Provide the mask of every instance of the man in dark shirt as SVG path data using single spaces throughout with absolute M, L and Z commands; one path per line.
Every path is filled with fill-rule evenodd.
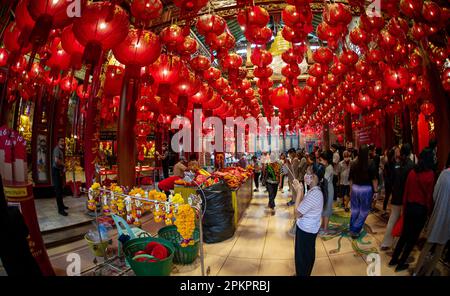
M 168 178 L 169 176 L 169 152 L 168 145 L 167 143 L 163 143 L 162 146 L 162 152 L 160 155 L 158 151 L 156 151 L 156 154 L 159 160 L 161 160 L 162 167 L 163 171 L 163 175 L 164 179 Z
M 57 201 L 58 213 L 61 215 L 66 216 L 69 214 L 65 210 L 69 208 L 63 204 L 63 198 L 64 178 L 65 170 L 64 159 L 65 137 L 58 137 L 58 142 L 57 146 L 53 149 L 52 162 L 52 179 Z

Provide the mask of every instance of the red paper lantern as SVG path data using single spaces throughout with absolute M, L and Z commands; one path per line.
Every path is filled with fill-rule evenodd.
M 360 114 L 362 112 L 361 108 L 357 106 L 353 101 L 352 103 L 348 104 L 346 104 L 345 109 L 348 112 L 352 114 Z
M 180 77 L 176 84 L 174 84 L 171 88 L 171 92 L 179 96 L 185 96 L 190 97 L 197 93 L 200 89 L 201 84 L 200 80 L 197 79 L 195 75 L 185 68 L 180 74 Z
M 283 61 L 288 64 L 297 63 L 301 63 L 303 59 L 303 55 L 299 56 L 296 53 L 293 48 L 289 48 L 289 49 L 284 52 L 283 52 L 281 56 Z
M 403 14 L 411 18 L 419 17 L 421 15 L 423 4 L 423 0 L 401 0 L 400 3 L 400 9 Z
M 368 38 L 367 34 L 359 27 L 357 27 L 351 31 L 349 37 L 351 42 L 356 45 L 362 48 L 367 48 L 367 44 Z
M 20 73 L 24 71 L 27 64 L 26 58 L 24 56 L 20 56 L 17 61 L 13 64 L 11 65 L 11 69 L 13 72 Z
M 253 75 L 258 78 L 269 78 L 271 77 L 273 73 L 273 69 L 269 67 L 256 67 L 253 72 Z
M 434 104 L 427 100 L 423 102 L 420 108 L 422 113 L 426 116 L 430 116 L 435 111 L 435 107 Z
M 119 66 L 112 65 L 108 65 L 108 66 L 106 70 L 104 84 L 104 88 L 103 86 L 105 96 L 112 97 L 120 95 L 125 72 L 123 67 Z
M 247 7 L 241 10 L 238 14 L 237 18 L 238 22 L 242 27 L 253 26 L 259 27 L 263 27 L 267 25 L 270 19 L 269 13 L 263 8 L 259 6 L 250 6 L 252 7 Z
M 297 10 L 295 6 L 289 5 L 287 5 L 283 10 L 281 14 L 283 22 L 288 26 L 294 28 L 296 28 L 298 24 L 312 23 L 312 14 L 311 9 L 305 9 Z
M 212 96 L 212 91 L 208 85 L 206 84 L 202 84 L 200 87 L 198 92 L 192 96 L 191 96 L 189 100 L 193 103 L 196 104 L 202 104 L 208 101 Z
M 336 62 L 338 63 L 333 64 L 330 70 L 334 75 L 339 76 L 345 74 L 347 71 L 347 66 L 340 62 Z
M 198 55 L 191 60 L 190 63 L 191 66 L 194 71 L 205 71 L 209 69 L 211 64 L 210 60 L 206 57 L 202 55 Z M 220 77 L 220 72 L 219 75 Z
M 206 41 L 208 45 L 210 45 L 211 49 L 216 50 L 221 50 L 225 49 L 229 50 L 233 48 L 235 45 L 235 37 L 231 34 L 226 31 L 219 35 L 211 34 L 210 33 L 207 37 Z
M 67 76 L 60 80 L 60 88 L 65 92 L 72 92 L 76 90 L 78 86 L 78 82 L 75 77 L 71 76 Z
M 180 70 L 182 66 L 182 64 L 179 57 L 172 55 L 161 54 L 157 61 L 150 67 L 150 70 L 154 79 L 156 83 L 163 84 L 167 84 L 169 85 L 174 84 L 178 81 L 179 77 Z
M 242 65 L 242 61 L 243 61 L 241 56 L 234 53 L 230 53 L 223 59 L 222 63 L 222 67 L 227 70 L 233 69 L 237 69 Z
M 86 90 L 85 91 L 83 85 L 79 85 L 76 92 L 78 97 L 80 98 L 82 102 L 88 99 L 91 90 L 91 86 L 89 84 Z
M 325 10 L 324 13 L 323 17 L 325 22 L 331 25 L 337 25 L 340 23 L 345 24 L 349 24 L 352 18 L 351 12 L 349 8 L 345 5 L 341 3 L 334 3 L 328 5 Z
M 133 0 L 131 7 L 131 13 L 137 20 L 145 23 L 149 21 L 160 17 L 162 13 L 163 9 L 163 5 L 160 0 Z
M 339 58 L 339 61 L 344 64 L 348 66 L 353 66 L 358 60 L 358 56 L 354 51 L 350 50 L 344 50 Z
M 81 67 L 82 62 L 82 58 L 85 47 L 79 43 L 77 39 L 75 37 L 73 31 L 73 25 L 71 25 L 63 29 L 61 36 L 61 44 L 64 50 L 71 55 L 71 61 L 70 63 L 72 67 L 76 69 L 80 69 Z
M 360 92 L 359 94 L 356 102 L 359 107 L 364 108 L 369 108 L 371 107 L 373 103 L 372 99 L 368 94 L 364 94 Z
M 385 111 L 389 114 L 393 115 L 397 113 L 401 110 L 401 103 L 397 101 L 397 102 L 392 103 L 387 105 L 385 109 Z
M 209 0 L 174 0 L 174 5 L 181 9 L 182 12 L 190 13 L 197 12 L 207 5 L 208 1 Z
M 284 66 L 283 65 L 281 72 L 282 75 L 288 78 L 297 78 L 301 73 L 300 69 L 297 64 L 289 64 Z
M 283 38 L 287 41 L 293 43 L 297 43 L 304 42 L 306 38 L 307 34 L 307 33 L 295 31 L 295 30 L 288 26 L 284 26 L 281 33 Z
M 205 71 L 203 76 L 205 80 L 211 83 L 216 80 L 220 78 L 221 74 L 221 71 L 216 68 L 212 67 L 209 68 L 209 69 Z
M 130 29 L 126 38 L 119 44 L 113 48 L 113 53 L 116 59 L 121 63 L 127 66 L 133 66 L 142 67 L 151 64 L 157 60 L 160 54 L 161 48 L 158 37 L 152 32 L 145 30 Z
M 269 52 L 265 50 L 261 50 L 260 48 L 256 48 L 252 53 L 251 56 L 251 62 L 256 66 L 261 67 L 265 67 L 271 64 L 272 60 L 272 54 Z
M 2 67 L 6 65 L 7 64 L 9 55 L 8 52 L 5 48 L 0 48 L 0 67 Z
M 322 65 L 318 63 L 315 63 L 309 68 L 308 73 L 311 75 L 316 77 L 320 77 L 324 75 L 327 71 L 327 70 L 326 66 Z
M 30 0 L 21 0 L 17 5 L 15 11 L 15 21 L 17 25 L 17 26 L 22 32 L 27 31 L 29 35 L 35 24 L 35 22 L 29 13 L 27 7 Z
M 365 13 L 363 13 L 360 18 L 361 25 L 361 29 L 371 34 L 375 34 L 379 32 L 384 27 L 385 23 L 385 21 L 383 17 L 374 15 L 369 16 Z
M 323 64 L 328 64 L 332 61 L 333 57 L 333 53 L 329 48 L 323 47 L 319 47 L 313 54 L 313 58 L 315 62 Z
M 201 34 L 205 36 L 209 34 L 219 35 L 223 33 L 225 29 L 226 25 L 226 21 L 221 17 L 217 15 L 206 14 L 199 17 L 196 24 L 197 31 Z
M 57 71 L 62 70 L 66 70 L 69 68 L 70 62 L 70 55 L 63 49 L 61 45 L 61 41 L 59 38 L 55 38 L 52 43 L 51 50 L 51 55 L 50 59 L 46 62 L 47 66 Z
M 244 34 L 247 40 L 250 42 L 254 44 L 263 45 L 269 42 L 272 37 L 273 33 L 270 28 L 266 27 L 248 26 L 244 33 Z
M 388 87 L 395 89 L 401 89 L 405 88 L 409 80 L 409 74 L 407 69 L 402 67 L 400 67 L 396 69 L 392 68 L 387 68 L 384 73 L 385 82 Z
M 184 36 L 181 27 L 175 24 L 169 26 L 164 28 L 159 34 L 160 38 L 162 44 L 166 46 L 169 51 L 172 51 L 176 49 L 178 44 L 183 43 L 185 37 Z
M 3 40 L 5 48 L 11 53 L 15 52 L 24 54 L 29 52 L 31 49 L 31 44 L 28 43 L 26 39 L 25 41 L 21 32 L 14 21 L 8 25 L 4 32 L 3 39 Z

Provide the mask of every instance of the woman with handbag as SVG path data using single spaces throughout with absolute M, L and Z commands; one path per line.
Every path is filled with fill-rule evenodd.
M 404 216 L 402 233 L 396 246 L 391 260 L 389 266 L 397 265 L 395 271 L 401 271 L 406 269 L 410 266 L 406 262 L 414 246 L 417 241 L 429 215 L 433 208 L 433 190 L 434 184 L 433 159 L 433 154 L 431 150 L 426 149 L 421 152 L 418 165 L 410 172 L 407 179 L 403 197 Z

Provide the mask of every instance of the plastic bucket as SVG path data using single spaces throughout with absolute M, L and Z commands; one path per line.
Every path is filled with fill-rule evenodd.
M 109 243 L 109 241 L 95 242 L 89 239 L 86 233 L 85 238 L 86 242 L 87 240 L 88 245 L 92 252 L 96 257 L 104 257 L 106 249 Z
M 138 238 L 132 239 L 126 242 L 123 247 L 124 253 L 131 268 L 137 276 L 166 276 L 170 275 L 173 265 L 173 260 L 175 249 L 172 243 L 162 238 L 145 237 L 143 238 Z M 134 254 L 138 251 L 142 251 L 149 242 L 157 242 L 165 246 L 170 254 L 167 258 L 153 262 L 141 262 L 133 260 Z
M 176 226 L 172 225 L 161 228 L 158 232 L 158 236 L 163 238 L 171 242 L 175 246 L 174 263 L 183 265 L 190 264 L 195 261 L 198 255 L 199 251 L 199 230 L 196 228 L 194 231 L 194 238 L 195 244 L 184 247 L 181 246 L 180 243 L 182 239 L 181 235 L 178 232 Z

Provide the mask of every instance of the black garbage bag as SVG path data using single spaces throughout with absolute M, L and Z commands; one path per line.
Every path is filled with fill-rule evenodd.
M 203 199 L 203 207 L 205 207 L 205 198 L 206 200 L 206 210 L 203 219 L 203 238 L 205 243 L 214 243 L 221 242 L 232 237 L 235 231 L 234 212 L 232 201 L 231 191 L 229 187 L 221 181 L 203 190 L 204 194 Z M 202 192 L 198 190 L 198 194 L 202 194 Z

